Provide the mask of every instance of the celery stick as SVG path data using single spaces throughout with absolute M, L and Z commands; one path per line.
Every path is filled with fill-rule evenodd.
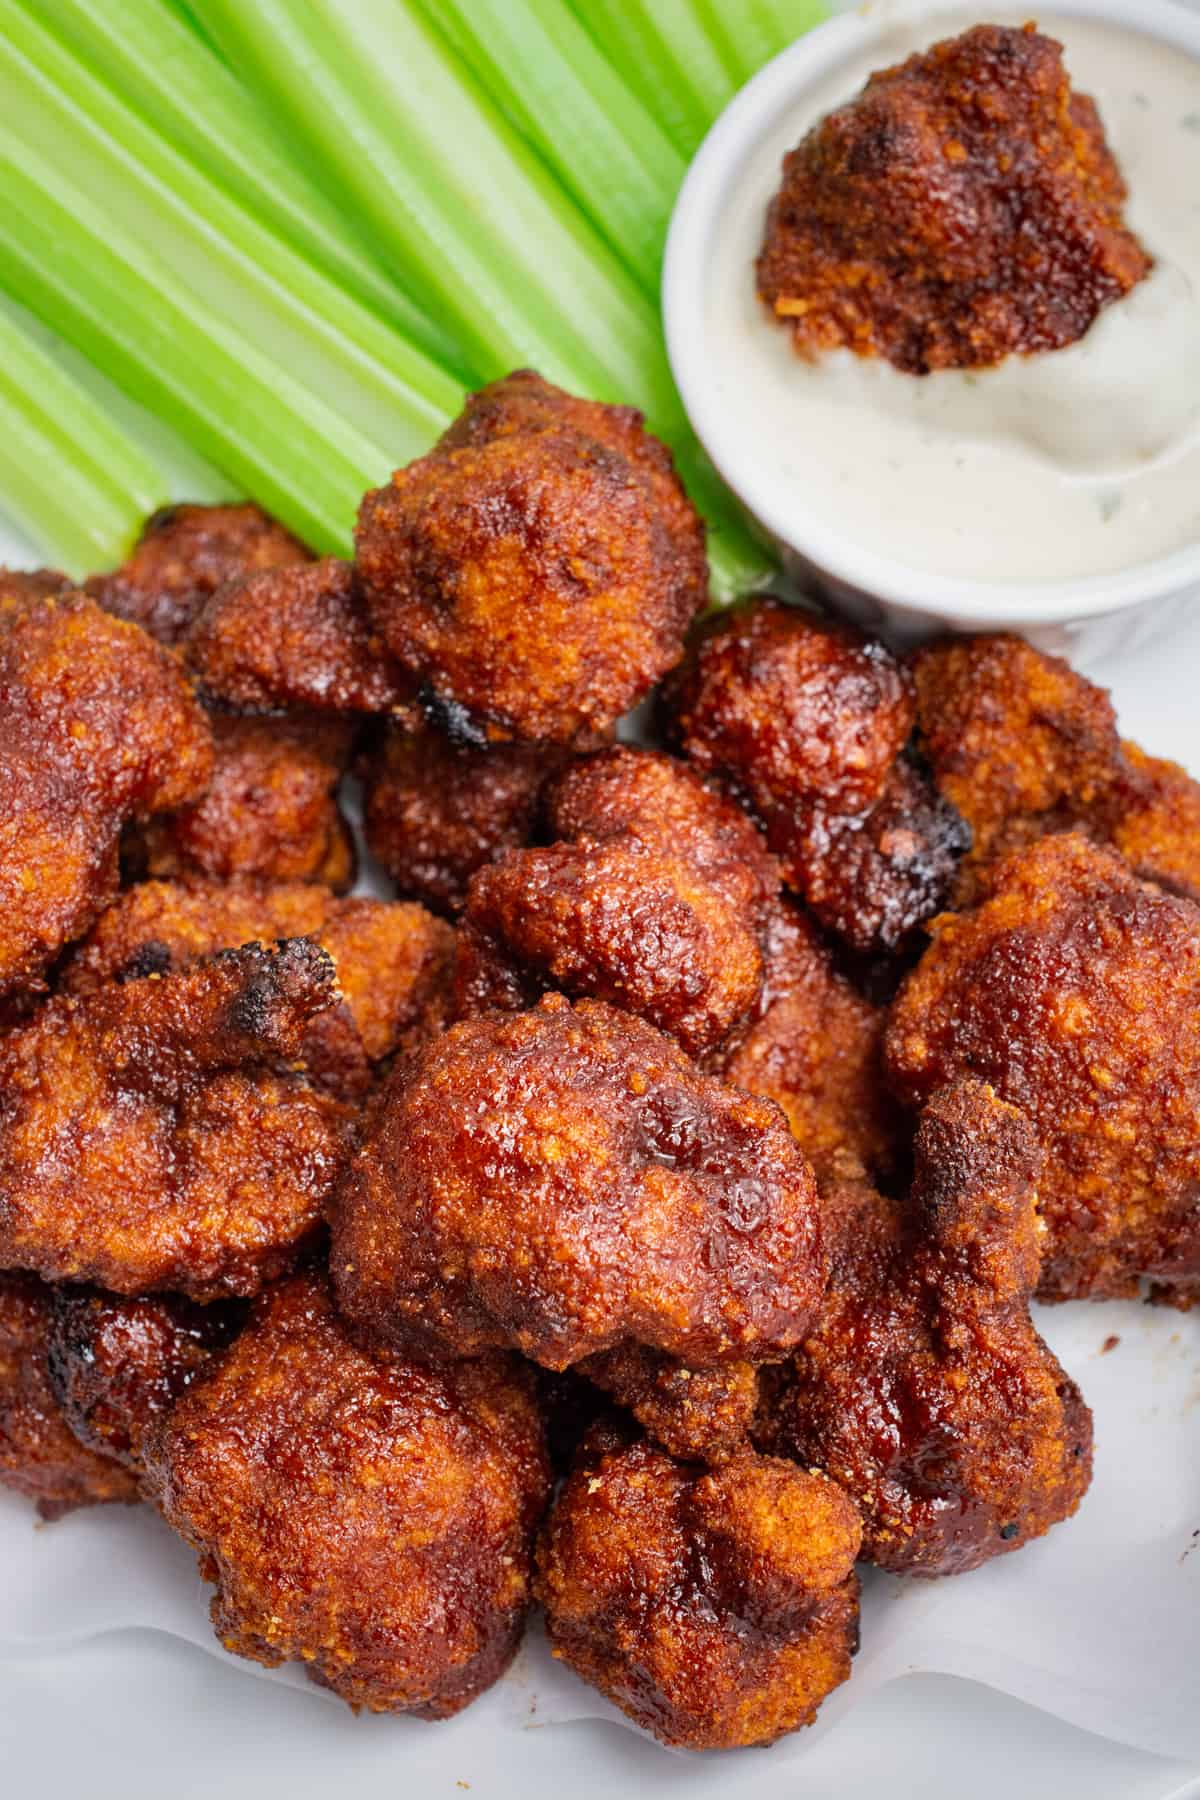
M 372 240 L 409 292 L 433 315 L 445 318 L 484 379 L 527 364 L 573 391 L 639 406 L 676 451 L 684 479 L 710 522 L 714 587 L 723 596 L 762 578 L 768 563 L 694 445 L 670 376 L 656 308 L 427 21 L 399 0 L 255 0 L 197 0 L 196 14 L 235 68 L 280 113 L 370 228 Z
M 75 578 L 122 561 L 146 516 L 169 497 L 165 480 L 141 447 L 8 310 L 0 308 L 0 505 L 48 561 Z
M 497 101 L 652 297 L 657 297 L 667 226 L 685 171 L 685 161 L 651 115 L 612 68 L 564 0 L 420 0 L 490 94 Z
M 0 116 L 14 138 L 79 193 L 90 198 L 113 240 L 154 249 L 178 291 L 226 321 L 240 337 L 344 417 L 347 423 L 398 463 L 421 451 L 457 408 L 461 391 L 453 380 L 212 183 L 120 101 L 17 0 L 0 0 Z
M 38 0 L 37 17 L 125 103 L 317 265 L 450 371 L 458 372 L 459 353 L 446 332 L 428 320 L 371 257 L 349 227 L 344 214 L 302 168 L 295 148 L 283 141 L 240 82 L 193 28 L 161 0 Z
M 222 314 L 206 306 L 163 258 L 147 248 L 146 239 L 115 232 L 104 208 L 65 179 L 53 158 L 45 158 L 13 132 L 0 108 L 0 153 L 5 201 L 0 211 L 0 281 L 136 398 L 176 428 L 255 499 L 318 550 L 346 551 L 358 502 L 367 483 L 384 478 L 393 461 L 386 450 L 366 439 L 313 391 L 233 329 Z M 0 96 L 7 100 L 9 82 L 0 74 Z
M 695 0 L 572 0 L 573 7 L 603 52 L 685 158 L 691 158 L 716 117 L 740 85 L 740 78 L 711 29 L 711 22 Z M 730 0 L 731 8 L 741 5 L 743 0 Z
M 160 417 L 147 410 L 111 380 L 73 346 L 7 293 L 0 290 L 0 308 L 14 319 L 18 327 L 76 382 L 96 407 L 105 413 L 122 433 L 138 446 L 166 483 L 168 498 L 216 505 L 236 502 L 245 497 L 242 489 L 196 451 Z
M 806 32 L 829 17 L 829 10 L 822 0 L 738 0 L 736 5 L 726 5 L 723 0 L 693 0 L 698 14 L 706 20 L 710 34 L 721 50 L 739 85 L 743 85 L 769 61 Z

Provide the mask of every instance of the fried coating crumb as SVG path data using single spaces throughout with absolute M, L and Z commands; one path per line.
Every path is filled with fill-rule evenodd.
M 686 661 L 663 693 L 670 732 L 689 760 L 703 772 L 731 778 L 756 811 L 817 801 L 835 813 L 860 814 L 879 800 L 894 762 L 910 736 L 916 715 L 910 676 L 880 641 L 769 597 L 751 600 L 718 616 L 695 640 Z
M 178 504 L 163 508 L 148 519 L 140 541 L 127 561 L 113 573 L 90 577 L 85 588 L 107 612 L 136 623 L 160 641 L 173 646 L 182 642 L 206 600 L 225 582 L 260 571 L 304 564 L 310 553 L 284 528 L 253 504 L 231 505 Z
M 916 1141 L 914 1185 L 907 1209 L 885 1201 L 862 1183 L 858 1207 L 843 1205 L 843 1223 L 826 1312 L 794 1361 L 792 1376 L 763 1435 L 767 1447 L 823 1470 L 858 1502 L 864 1517 L 864 1555 L 891 1571 L 929 1576 L 957 1574 L 1021 1546 L 1075 1512 L 1091 1478 L 1091 1416 L 1081 1396 L 1038 1334 L 1028 1312 L 1040 1265 L 1036 1205 L 1040 1152 L 1028 1121 L 979 1083 L 966 1081 L 936 1094 L 921 1119 Z
M 835 969 L 829 952 L 812 924 L 796 905 L 780 901 L 766 939 L 766 976 L 762 996 L 750 1026 L 715 1066 L 725 1081 L 775 1101 L 785 1113 L 793 1133 L 820 1176 L 848 1153 L 879 1178 L 891 1176 L 900 1160 L 901 1114 L 888 1092 L 884 1076 L 882 1050 L 886 1012 L 856 991 Z
M 857 1643 L 859 1586 L 853 1569 L 862 1531 L 852 1502 L 826 1478 L 747 1451 L 715 1471 L 700 1472 L 608 1427 L 594 1430 L 554 1507 L 539 1544 L 537 1585 L 554 1654 L 662 1742 L 698 1750 L 765 1744 L 812 1722 L 826 1695 L 848 1678 Z
M 651 1439 L 678 1458 L 720 1464 L 748 1442 L 759 1404 L 759 1373 L 751 1363 L 737 1362 L 706 1369 L 690 1367 L 682 1361 L 641 1345 L 626 1344 L 583 1360 L 576 1369 L 630 1412 Z
M 56 570 L 42 568 L 32 571 L 11 569 L 0 567 L 0 607 L 6 602 L 33 601 L 61 596 L 73 591 L 73 584 L 67 576 Z
M 1076 833 L 1044 838 L 998 865 L 990 874 L 991 897 L 974 911 L 937 921 L 933 942 L 895 1001 L 886 1041 L 888 1071 L 900 1097 L 915 1106 L 956 1075 L 975 1074 L 1032 1119 L 1047 1155 L 1039 1196 L 1046 1234 L 1039 1294 L 1046 1299 L 1126 1297 L 1136 1292 L 1141 1275 L 1194 1289 L 1200 1268 L 1200 908 L 1138 881 L 1119 857 Z
M 862 955 L 896 951 L 945 903 L 967 840 L 962 821 L 903 752 L 913 728 L 917 708 L 910 675 L 880 642 L 775 600 L 755 600 L 724 615 L 698 637 L 686 663 L 664 690 L 667 731 L 698 769 L 728 781 L 762 822 L 769 847 L 777 855 L 785 883 L 800 895 L 824 925 Z
M 309 883 L 271 884 L 241 881 L 146 882 L 127 890 L 103 915 L 60 973 L 59 991 L 77 995 L 92 993 L 110 981 L 172 973 L 218 950 L 300 936 L 313 937 L 333 960 L 341 999 L 312 1018 L 300 1056 L 311 1078 L 352 1100 L 370 1087 L 375 1067 L 399 1052 L 409 1050 L 444 1023 L 449 1008 L 454 948 L 453 930 L 416 905 L 334 897 L 328 890 Z
M 354 566 L 333 557 L 302 565 L 286 564 L 223 585 L 204 606 L 186 639 L 185 658 L 209 697 L 243 711 L 304 709 L 372 714 L 404 706 L 412 698 L 412 683 L 398 671 L 362 608 Z
M 997 856 L 1046 834 L 1090 820 L 1108 804 L 1120 755 L 1115 715 L 1108 694 L 1072 670 L 1064 660 L 1041 652 L 1017 636 L 986 634 L 943 640 L 918 650 L 910 661 L 917 695 L 918 741 L 938 787 L 970 825 L 973 844 L 958 895 L 959 901 L 976 891 L 980 870 Z
M 696 1069 L 674 1043 L 641 1021 L 601 1003 L 547 996 L 534 1011 L 514 1016 L 491 1014 L 461 1022 L 421 1051 L 390 1092 L 334 1203 L 332 1266 L 340 1307 L 354 1325 L 415 1354 L 466 1356 L 491 1347 L 515 1348 L 552 1369 L 630 1342 L 669 1353 L 697 1366 L 779 1357 L 800 1339 L 819 1308 L 826 1273 L 812 1173 L 776 1107 L 727 1087 Z
M 1126 740 L 1121 746 L 1121 765 L 1107 812 L 1107 834 L 1114 848 L 1129 862 L 1137 875 L 1174 893 L 1200 901 L 1200 784 L 1177 763 L 1150 756 L 1135 744 Z
M 91 1289 L 64 1286 L 53 1289 L 47 1347 L 50 1384 L 68 1426 L 82 1445 L 139 1473 L 143 1467 L 143 1448 L 178 1400 L 218 1351 L 231 1342 L 244 1321 L 244 1308 L 234 1301 L 201 1307 L 174 1295 L 130 1299 Z
M 107 986 L 81 999 L 50 1000 L 30 1024 L 0 1040 L 0 1267 L 26 1267 L 50 1279 L 95 1282 L 119 1294 L 177 1291 L 199 1301 L 251 1293 L 290 1266 L 315 1232 L 343 1155 L 343 1127 L 338 1109 L 277 1066 L 299 1053 L 309 1021 L 336 993 L 332 962 L 311 940 L 297 939 L 268 950 L 256 945 L 225 952 L 174 975 Z
M 649 1021 L 697 1057 L 720 1045 L 757 1000 L 762 980 L 760 925 L 766 896 L 777 884 L 774 866 L 750 820 L 683 765 L 652 752 L 615 748 L 571 768 L 554 785 L 547 799 L 549 826 L 570 841 L 504 853 L 473 878 L 459 944 L 458 1009 L 462 1015 L 492 1007 L 523 1008 L 548 989 L 608 1001 Z
M 0 1483 L 35 1502 L 42 1517 L 50 1521 L 82 1505 L 117 1502 L 131 1503 L 139 1499 L 136 1481 L 119 1463 L 84 1446 L 70 1431 L 51 1387 L 47 1357 L 54 1291 L 31 1275 L 0 1272 Z
M 199 1550 L 202 1574 L 217 1587 L 211 1618 L 225 1649 L 268 1666 L 294 1660 L 353 1707 L 439 1719 L 454 1715 L 498 1678 L 516 1650 L 530 1593 L 532 1537 L 549 1491 L 543 1435 L 530 1372 L 503 1356 L 439 1371 L 397 1358 L 371 1358 L 351 1344 L 334 1315 L 324 1282 L 298 1275 L 263 1296 L 247 1328 L 174 1408 L 152 1451 L 152 1479 L 168 1522 Z
M 757 266 L 759 293 L 807 358 L 837 348 L 883 357 L 909 374 L 994 365 L 1010 354 L 1053 351 L 1081 339 L 1100 312 L 1146 277 L 1153 260 L 1122 220 L 1127 191 L 1093 100 L 1072 91 L 1060 44 L 1035 30 L 981 25 L 873 75 L 857 98 L 826 116 L 784 160 L 782 185 L 770 208 L 766 236 Z
M 65 944 L 82 934 L 117 889 L 117 846 L 124 823 L 163 807 L 178 807 L 203 791 L 211 773 L 213 750 L 208 726 L 173 659 L 137 628 L 111 619 L 81 594 L 46 596 L 0 589 L 0 945 L 0 994 L 38 985 L 45 969 Z
M 172 880 L 209 876 L 224 880 L 247 877 L 276 881 L 313 881 L 342 892 L 353 884 L 356 860 L 350 831 L 338 807 L 337 790 L 352 753 L 352 728 L 344 721 L 308 714 L 264 718 L 216 712 L 211 715 L 216 756 L 212 779 L 202 799 L 178 811 L 152 819 L 126 847 L 134 872 L 139 876 Z
M 940 794 L 920 768 L 904 756 L 892 768 L 880 800 L 864 815 L 838 815 L 819 805 L 806 810 L 774 809 L 764 820 L 768 841 L 778 856 L 786 885 L 801 895 L 818 920 L 852 951 L 866 957 L 906 951 L 955 889 L 962 858 L 971 845 L 970 833 L 956 809 Z
M 368 609 L 389 649 L 418 682 L 436 719 L 480 746 L 488 740 L 541 740 L 569 743 L 582 733 L 607 730 L 678 660 L 688 625 L 707 597 L 704 527 L 683 491 L 665 446 L 646 432 L 636 410 L 577 399 L 522 370 L 472 396 L 464 413 L 430 454 L 394 474 L 390 484 L 365 496 L 356 531 L 357 567 Z
M 501 743 L 481 750 L 454 744 L 431 725 L 414 729 L 390 725 L 358 761 L 364 796 L 364 830 L 370 850 L 402 894 L 455 918 L 465 906 L 470 877 L 503 850 L 524 845 L 534 836 L 544 785 L 571 752 L 561 747 Z

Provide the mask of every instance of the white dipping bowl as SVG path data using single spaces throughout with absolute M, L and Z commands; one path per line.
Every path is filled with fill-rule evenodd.
M 790 576 L 863 625 L 902 640 L 953 630 L 1017 629 L 1047 648 L 1089 657 L 1132 646 L 1200 603 L 1200 543 L 1116 572 L 1042 583 L 975 580 L 913 568 L 857 543 L 846 531 L 832 526 L 799 493 L 785 503 L 764 477 L 769 448 L 727 431 L 713 387 L 706 312 L 709 272 L 722 251 L 718 226 L 749 156 L 795 112 L 809 90 L 836 77 L 838 68 L 880 45 L 879 67 L 892 61 L 882 43 L 898 23 L 929 23 L 929 42 L 936 41 L 939 22 L 971 14 L 979 23 L 990 22 L 991 11 L 955 0 L 870 0 L 865 4 L 814 29 L 773 60 L 736 96 L 711 129 L 692 164 L 674 209 L 666 250 L 662 290 L 665 333 L 673 372 L 695 431 L 722 477 L 779 552 Z M 1045 14 L 1109 23 L 1155 38 L 1200 61 L 1200 15 L 1174 0 L 1046 0 Z M 763 311 L 764 331 L 783 330 Z

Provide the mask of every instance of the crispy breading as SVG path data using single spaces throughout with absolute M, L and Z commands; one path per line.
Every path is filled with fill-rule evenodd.
M 808 358 L 838 348 L 884 357 L 908 374 L 993 365 L 1010 354 L 1054 351 L 1082 338 L 1100 311 L 1144 279 L 1153 260 L 1124 222 L 1125 185 L 1093 100 L 1072 90 L 1059 43 L 1028 25 L 1022 30 L 983 24 L 873 74 L 857 97 L 825 116 L 784 160 L 782 184 L 771 206 L 757 270 L 760 294 Z
M 749 1025 L 712 1065 L 725 1081 L 775 1101 L 786 1114 L 792 1131 L 819 1174 L 849 1153 L 878 1178 L 891 1176 L 899 1161 L 903 1134 L 900 1112 L 888 1091 L 884 1075 L 882 1049 L 886 1012 L 858 991 L 835 969 L 831 954 L 804 913 L 793 904 L 782 900 L 775 909 L 766 937 L 764 990 Z
M 120 1463 L 83 1445 L 69 1427 L 51 1385 L 48 1358 L 54 1291 L 33 1275 L 0 1272 L 0 1483 L 35 1502 L 43 1519 L 55 1519 L 79 1506 L 116 1502 L 132 1503 L 138 1499 L 137 1481 Z
M 725 1461 L 747 1442 L 760 1405 L 758 1372 L 752 1363 L 737 1362 L 699 1369 L 645 1345 L 629 1344 L 586 1358 L 575 1368 L 630 1412 L 650 1438 L 678 1458 L 716 1463 Z
M 455 937 L 450 927 L 414 904 L 340 898 L 312 883 L 273 884 L 244 879 L 235 881 L 145 882 L 125 891 L 103 915 L 60 973 L 60 992 L 89 994 L 111 981 L 176 971 L 217 950 L 299 936 L 312 936 L 333 959 L 341 999 L 311 1019 L 300 1057 L 312 1079 L 351 1100 L 371 1086 L 375 1069 L 398 1051 L 407 1051 L 441 1026 L 449 1009 Z
M 167 506 L 150 517 L 131 556 L 117 571 L 91 577 L 85 587 L 106 611 L 136 623 L 163 642 L 174 646 L 183 640 L 206 600 L 225 582 L 258 571 L 302 564 L 309 560 L 309 553 L 291 534 L 254 505 L 205 505 L 189 503 Z
M 275 881 L 315 881 L 341 892 L 352 885 L 355 873 L 354 843 L 338 805 L 337 790 L 350 759 L 354 731 L 348 722 L 309 713 L 263 717 L 215 712 L 210 715 L 216 752 L 212 778 L 201 800 L 150 821 L 126 847 L 131 866 L 138 875 L 172 880 L 204 875 L 226 880 L 250 876 Z
M 853 1504 L 830 1480 L 746 1450 L 716 1471 L 703 1472 L 602 1425 L 592 1432 L 555 1504 L 539 1545 L 537 1586 L 554 1654 L 665 1743 L 693 1749 L 719 1749 L 768 1743 L 811 1722 L 827 1694 L 849 1677 L 858 1634 L 858 1582 L 853 1568 L 862 1530 Z
M 116 891 L 118 839 L 126 821 L 188 802 L 205 790 L 214 757 L 208 725 L 173 658 L 138 628 L 107 617 L 93 602 L 78 594 L 47 595 L 0 587 L 0 968 L 0 994 L 38 985 L 44 971 L 65 944 L 82 934 Z
M 501 743 L 480 749 L 454 744 L 434 726 L 388 726 L 360 758 L 358 767 L 363 786 L 365 833 L 369 849 L 403 895 L 419 900 L 436 911 L 456 917 L 465 906 L 470 877 L 502 851 L 529 843 L 534 834 L 544 786 L 571 753 L 565 747 Z
M 208 1365 L 214 1353 L 231 1342 L 244 1321 L 245 1308 L 235 1301 L 201 1306 L 175 1295 L 132 1298 L 65 1284 L 53 1289 L 47 1355 L 50 1384 L 67 1424 L 82 1445 L 140 1474 L 145 1446 L 185 1390 Z
M 907 1206 L 884 1199 L 864 1182 L 844 1184 L 827 1216 L 841 1218 L 829 1297 L 820 1325 L 806 1340 L 760 1434 L 767 1447 L 824 1471 L 854 1498 L 864 1515 L 864 1555 L 892 1571 L 931 1576 L 960 1573 L 1030 1541 L 1076 1510 L 1091 1477 L 1091 1416 L 1077 1389 L 1037 1333 L 1028 1311 L 1039 1270 L 1037 1183 L 1041 1159 L 1030 1122 L 979 1083 L 966 1081 L 936 1093 L 922 1116 L 916 1140 L 914 1185 Z
M 417 1354 L 470 1355 L 491 1347 L 513 1347 L 552 1369 L 627 1343 L 648 1345 L 700 1366 L 779 1357 L 798 1342 L 818 1311 L 826 1273 L 812 1172 L 776 1108 L 702 1074 L 671 1041 L 641 1021 L 601 1003 L 547 996 L 534 1011 L 514 1016 L 493 1013 L 461 1022 L 420 1052 L 391 1089 L 332 1207 L 332 1267 L 340 1306 L 355 1326 Z
M 668 733 L 698 769 L 728 782 L 762 822 L 768 845 L 778 858 L 784 881 L 853 950 L 867 955 L 901 949 L 946 900 L 967 840 L 961 820 L 904 752 L 917 714 L 911 676 L 880 641 L 776 600 L 753 600 L 717 619 L 698 635 L 684 666 L 665 688 L 663 706 Z
M 306 564 L 286 564 L 225 583 L 207 602 L 190 629 L 184 648 L 185 659 L 209 696 L 227 706 L 248 711 L 298 709 L 371 714 L 402 707 L 412 696 L 413 684 L 397 670 L 363 608 L 353 565 L 333 557 Z
M 774 866 L 752 822 L 730 801 L 712 792 L 686 766 L 652 752 L 615 748 L 571 767 L 554 784 L 547 801 L 548 829 L 568 839 L 543 848 L 508 850 L 472 879 L 459 947 L 458 1009 L 463 1015 L 490 1007 L 523 1007 L 548 990 L 605 1000 L 649 1021 L 698 1056 L 721 1044 L 758 999 L 762 981 L 761 924 L 767 897 L 778 885 Z
M 268 950 L 256 945 L 222 953 L 179 973 L 110 985 L 82 998 L 54 998 L 25 1026 L 0 1039 L 0 1267 L 24 1267 L 53 1280 L 93 1281 L 118 1293 L 179 1292 L 198 1300 L 251 1293 L 287 1268 L 315 1234 L 343 1157 L 343 1112 L 287 1070 L 301 1048 L 309 1022 L 337 994 L 332 960 L 309 939 L 295 939 Z
M 989 872 L 989 897 L 976 910 L 936 921 L 932 944 L 895 1001 L 886 1043 L 889 1074 L 900 1097 L 915 1106 L 958 1075 L 976 1075 L 1032 1119 L 1047 1155 L 1039 1199 L 1047 1237 L 1039 1292 L 1048 1299 L 1121 1297 L 1135 1293 L 1142 1275 L 1194 1290 L 1200 1270 L 1200 907 L 1137 880 L 1119 856 L 1074 833 L 1044 837 Z
M 167 1520 L 198 1550 L 204 1576 L 216 1585 L 212 1622 L 225 1649 L 271 1667 L 292 1660 L 354 1707 L 438 1719 L 452 1716 L 499 1677 L 516 1651 L 529 1598 L 533 1534 L 548 1494 L 548 1468 L 531 1372 L 500 1356 L 439 1371 L 398 1357 L 370 1357 L 351 1343 L 335 1316 L 323 1279 L 296 1275 L 263 1296 L 248 1326 L 172 1410 L 151 1451 L 151 1481 Z
M 671 456 L 632 409 L 579 400 L 523 370 L 478 393 L 431 453 L 401 470 L 362 502 L 356 535 L 357 568 L 369 612 L 389 649 L 414 678 L 437 719 L 468 742 L 520 739 L 569 743 L 582 733 L 606 730 L 680 657 L 686 628 L 707 597 L 704 528 L 673 471 Z

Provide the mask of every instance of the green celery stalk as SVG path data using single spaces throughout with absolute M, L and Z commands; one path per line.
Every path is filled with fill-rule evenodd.
M 709 521 L 714 587 L 722 597 L 763 579 L 769 564 L 695 446 L 670 376 L 656 308 L 426 18 L 398 0 L 261 0 L 196 0 L 201 23 L 250 86 L 274 107 L 369 229 L 372 243 L 418 303 L 445 320 L 483 380 L 527 364 L 572 391 L 639 406 L 676 451 L 682 475 Z
M 447 369 L 459 374 L 459 353 L 447 333 L 424 316 L 374 260 L 348 226 L 344 213 L 303 170 L 294 148 L 283 142 L 241 83 L 187 21 L 161 0 L 39 0 L 37 16 L 81 62 L 153 127 L 332 278 Z
M 0 307 L 0 506 L 48 562 L 75 578 L 122 561 L 147 515 L 169 498 L 166 480 L 143 449 L 10 311 Z
M 457 408 L 461 390 L 446 374 L 226 195 L 122 103 L 17 0 L 0 0 L 0 113 L 11 136 L 80 194 L 89 197 L 115 241 L 155 251 L 175 290 L 233 327 L 242 339 L 316 395 L 395 465 L 422 451 Z
M 608 62 L 564 0 L 419 0 L 486 89 L 531 144 L 651 297 L 657 298 L 664 245 L 671 212 L 686 170 L 685 161 L 650 113 Z
M 727 5 L 721 0 L 693 0 L 698 14 L 706 20 L 713 40 L 720 45 L 728 66 L 733 70 L 738 87 L 743 85 L 769 61 L 805 33 L 829 16 L 828 7 L 820 0 L 737 0 L 737 4 Z
M 715 119 L 741 83 L 705 11 L 695 0 L 570 0 L 577 14 L 621 77 L 639 97 L 683 157 L 690 160 Z M 743 0 L 728 0 L 731 8 L 741 5 Z
M 105 211 L 21 140 L 0 117 L 0 155 L 6 204 L 0 210 L 0 281 L 137 400 L 160 415 L 256 500 L 316 549 L 344 553 L 350 545 L 353 519 L 365 485 L 385 478 L 393 459 L 196 297 L 165 261 L 143 245 L 115 235 Z

